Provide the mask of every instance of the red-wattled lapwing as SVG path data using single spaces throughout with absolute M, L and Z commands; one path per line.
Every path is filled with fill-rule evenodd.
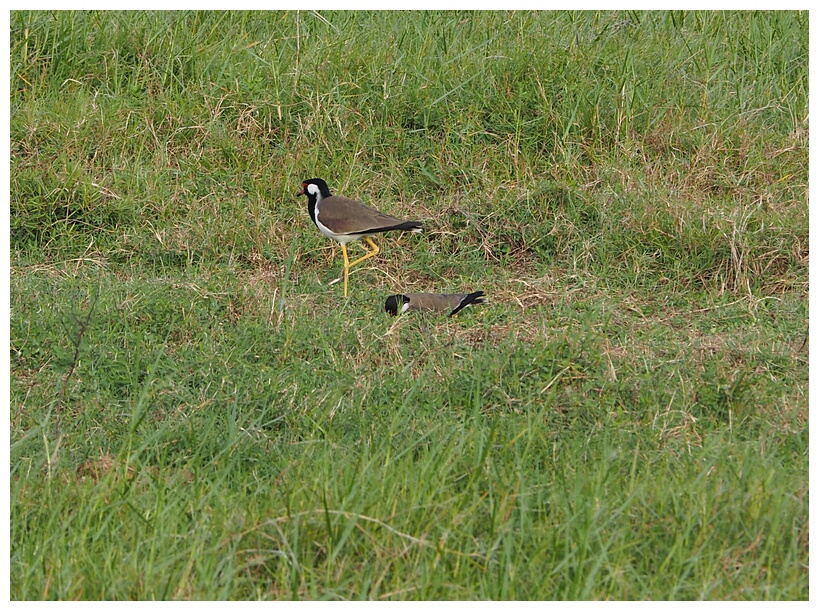
M 425 311 L 448 312 L 451 317 L 470 304 L 479 304 L 485 302 L 482 298 L 485 294 L 482 290 L 467 294 L 462 293 L 454 294 L 414 293 L 392 295 L 387 298 L 385 304 L 385 311 L 394 316 L 400 312 L 404 313 L 410 310 L 420 310 Z
M 406 221 L 377 211 L 355 200 L 332 194 L 324 181 L 318 177 L 303 181 L 302 191 L 296 195 L 306 195 L 308 199 L 308 210 L 311 218 L 321 233 L 341 244 L 344 261 L 343 277 L 344 281 L 344 296 L 347 296 L 349 269 L 378 253 L 380 249 L 371 238 L 376 234 L 392 231 L 401 231 L 422 232 L 422 222 Z M 363 238 L 371 248 L 366 254 L 350 263 L 347 256 L 346 243 Z

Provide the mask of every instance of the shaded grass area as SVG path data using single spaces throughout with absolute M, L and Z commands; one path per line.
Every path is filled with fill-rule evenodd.
M 477 13 L 13 12 L 11 16 L 11 592 L 16 599 L 270 599 L 805 599 L 808 595 L 808 414 L 807 13 Z M 387 237 L 374 264 L 351 275 L 349 300 L 328 283 L 341 269 L 333 247 L 315 231 L 295 193 L 302 178 L 325 177 L 333 190 L 425 224 L 424 236 Z M 391 292 L 485 289 L 492 301 L 451 320 L 422 315 L 388 319 L 382 301 Z
M 69 390 L 60 448 L 53 448 L 53 392 L 62 382 L 70 343 L 53 334 L 13 328 L 14 349 L 46 367 L 15 379 L 12 427 L 13 497 L 17 500 L 11 536 L 21 542 L 12 584 L 30 597 L 399 598 L 641 598 L 655 592 L 671 598 L 803 598 L 807 541 L 807 361 L 797 329 L 757 329 L 745 302 L 692 316 L 688 309 L 664 307 L 662 319 L 620 309 L 629 296 L 598 295 L 527 310 L 526 321 L 499 305 L 458 321 L 408 316 L 392 328 L 362 296 L 338 310 L 301 297 L 281 320 L 247 306 L 238 283 L 221 278 L 212 282 L 235 290 L 219 296 L 181 283 L 132 282 L 99 299 L 79 371 Z M 791 304 L 769 310 L 785 317 Z M 25 544 L 36 531 L 37 548 Z M 232 319 L 230 311 L 251 312 Z
M 806 524 L 795 517 L 807 500 L 807 489 L 790 480 L 758 476 L 766 469 L 787 461 L 792 448 L 771 442 L 761 457 L 756 446 L 710 436 L 700 451 L 675 455 L 644 447 L 629 433 L 608 431 L 583 444 L 575 432 L 542 448 L 542 425 L 523 438 L 502 419 L 490 429 L 470 418 L 455 425 L 436 416 L 437 428 L 407 428 L 403 439 L 389 441 L 383 432 L 281 445 L 265 452 L 248 448 L 257 434 L 220 432 L 222 446 L 194 464 L 150 466 L 150 458 L 134 451 L 127 463 L 120 457 L 103 456 L 84 472 L 112 463 L 98 481 L 53 481 L 41 490 L 14 490 L 26 508 L 12 528 L 13 535 L 42 530 L 43 560 L 39 567 L 13 565 L 14 573 L 50 586 L 36 595 L 126 598 L 416 598 L 629 598 L 662 591 L 672 598 L 798 598 L 805 595 L 799 583 L 781 576 L 801 574 L 799 547 L 807 546 Z M 199 425 L 207 432 L 230 431 L 231 417 L 211 419 Z M 395 427 L 413 425 L 402 411 L 392 415 Z M 186 469 L 221 473 L 203 482 Z M 65 563 L 65 545 L 76 550 Z M 33 500 L 48 501 L 48 513 Z M 350 458 L 335 468 L 340 454 Z

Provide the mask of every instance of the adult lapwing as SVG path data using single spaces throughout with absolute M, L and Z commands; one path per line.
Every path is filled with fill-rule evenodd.
M 482 291 L 476 291 L 468 294 L 460 293 L 452 294 L 418 293 L 398 294 L 389 296 L 385 302 L 385 311 L 393 316 L 412 310 L 444 312 L 449 312 L 448 316 L 453 316 L 468 305 L 484 303 L 482 297 L 486 294 Z
M 377 211 L 355 200 L 332 194 L 323 179 L 314 178 L 303 181 L 302 190 L 296 195 L 306 195 L 308 199 L 308 210 L 311 218 L 321 233 L 341 244 L 344 261 L 343 277 L 344 281 L 344 297 L 348 295 L 348 276 L 350 268 L 377 254 L 380 250 L 371 236 L 389 231 L 401 231 L 422 232 L 422 223 L 417 221 L 406 221 Z M 351 263 L 348 258 L 346 244 L 363 238 L 371 249 L 366 254 Z

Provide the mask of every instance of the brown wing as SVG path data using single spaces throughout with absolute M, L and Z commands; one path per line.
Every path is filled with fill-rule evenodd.
M 427 310 L 443 312 L 449 312 L 458 306 L 466 295 L 464 294 L 447 294 L 425 293 L 409 293 L 405 295 L 409 298 L 410 305 L 410 309 L 423 310 Z
M 402 229 L 409 230 L 414 227 L 420 227 L 420 223 L 409 222 L 378 211 L 367 206 L 360 202 L 340 196 L 333 195 L 318 202 L 320 222 L 333 232 L 340 234 L 375 233 L 391 229 Z
M 441 312 L 449 312 L 450 317 L 455 314 L 465 307 L 473 303 L 484 303 L 483 297 L 485 293 L 482 291 L 477 291 L 469 294 L 460 293 L 456 294 L 416 293 L 405 294 L 410 304 L 410 309 L 423 310 L 429 310 Z

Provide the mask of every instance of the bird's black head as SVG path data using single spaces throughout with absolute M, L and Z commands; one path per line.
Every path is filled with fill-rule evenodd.
M 391 316 L 395 316 L 398 314 L 400 307 L 404 304 L 409 302 L 409 298 L 405 295 L 401 294 L 396 294 L 388 297 L 385 302 L 385 311 L 389 313 Z
M 296 196 L 307 195 L 308 198 L 321 196 L 322 197 L 329 197 L 331 194 L 325 180 L 318 178 L 303 180 L 302 189 Z

